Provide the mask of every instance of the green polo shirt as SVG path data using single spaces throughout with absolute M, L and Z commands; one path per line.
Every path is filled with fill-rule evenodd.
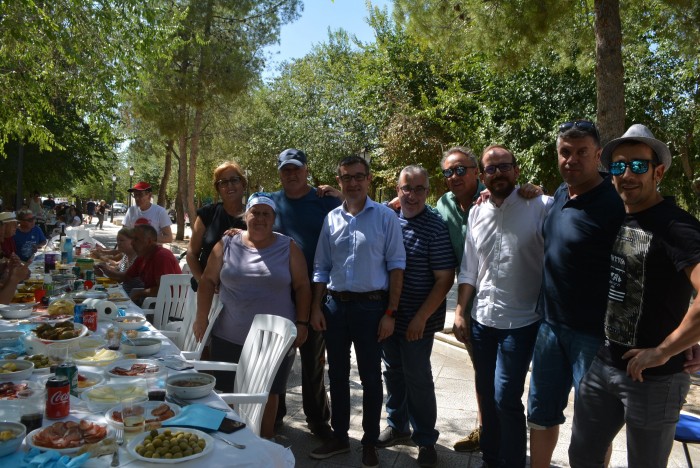
M 438 200 L 436 208 L 447 224 L 452 247 L 458 262 L 457 273 L 459 272 L 463 255 L 468 223 L 468 218 L 471 206 L 465 212 L 460 206 L 455 196 L 452 192 L 447 192 Z M 477 188 L 473 197 L 473 201 L 477 200 L 481 191 L 486 188 L 479 180 Z

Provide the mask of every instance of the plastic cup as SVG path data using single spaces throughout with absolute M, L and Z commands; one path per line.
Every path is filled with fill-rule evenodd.
M 133 436 L 145 431 L 145 408 L 142 402 L 137 402 L 132 399 L 130 400 L 126 400 L 122 402 L 121 407 L 122 419 L 124 427 L 124 433 Z
M 42 288 L 40 289 L 36 289 L 34 292 L 35 302 L 40 303 L 42 299 L 46 294 L 46 290 Z

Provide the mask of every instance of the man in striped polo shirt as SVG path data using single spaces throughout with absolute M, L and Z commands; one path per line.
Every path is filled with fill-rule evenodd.
M 399 175 L 397 190 L 401 208 L 398 214 L 406 253 L 406 267 L 396 320 L 394 332 L 383 344 L 383 359 L 386 369 L 384 373 L 388 397 L 386 405 L 388 416 L 388 426 L 381 432 L 377 446 L 386 447 L 412 441 L 419 447 L 418 464 L 422 467 L 434 467 L 437 463 L 437 455 L 434 447 L 439 434 L 435 427 L 437 416 L 437 406 L 430 359 L 435 332 L 443 330 L 446 311 L 446 295 L 453 283 L 454 271 L 457 262 L 451 244 L 447 226 L 439 215 L 426 207 L 426 200 L 429 190 L 429 175 L 423 167 L 411 165 L 404 168 Z M 410 433 L 409 420 L 414 428 Z

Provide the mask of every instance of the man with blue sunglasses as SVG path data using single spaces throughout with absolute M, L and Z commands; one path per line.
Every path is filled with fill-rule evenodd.
M 626 217 L 612 249 L 608 299 L 604 322 L 605 340 L 580 386 L 576 401 L 571 444 L 569 450 L 571 467 L 603 467 L 607 448 L 621 428 L 626 425 L 628 466 L 666 466 L 673 442 L 680 411 L 689 388 L 688 370 L 693 364 L 686 361 L 686 351 L 700 340 L 700 300 L 687 307 L 693 291 L 700 289 L 700 222 L 660 194 L 657 188 L 672 160 L 669 148 L 642 125 L 634 124 L 622 137 L 608 143 L 603 150 L 601 161 L 610 168 L 615 188 L 624 202 Z

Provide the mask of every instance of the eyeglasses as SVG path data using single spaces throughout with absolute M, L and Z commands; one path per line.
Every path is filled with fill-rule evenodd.
M 351 175 L 347 174 L 340 176 L 339 177 L 340 180 L 346 183 L 350 182 L 352 180 L 359 182 L 365 181 L 368 175 L 369 174 L 363 173 L 356 173 L 358 174 Z
M 579 120 L 577 121 L 573 121 L 565 122 L 559 125 L 559 133 L 563 133 L 573 128 L 589 133 L 593 135 L 599 140 L 599 134 L 598 130 L 596 126 L 593 122 L 584 120 Z
M 650 164 L 655 164 L 650 160 L 646 160 L 636 159 L 629 162 L 621 161 L 611 162 L 609 165 L 609 169 L 610 173 L 614 176 L 619 176 L 623 175 L 628 166 L 633 174 L 643 174 L 647 172 Z
M 241 178 L 236 176 L 235 176 L 228 179 L 221 179 L 216 182 L 216 186 L 219 187 L 228 187 L 228 186 L 237 184 L 241 182 Z
M 513 169 L 514 165 L 513 163 L 500 163 L 502 164 L 491 165 L 484 167 L 484 172 L 488 174 L 495 174 L 495 173 L 497 169 L 502 173 L 509 172 Z
M 473 169 L 477 167 L 475 166 L 465 166 L 461 165 L 453 168 L 450 168 L 442 170 L 442 173 L 445 178 L 450 178 L 451 176 L 455 174 L 458 176 L 463 176 L 467 173 L 467 169 Z
M 407 185 L 405 186 L 399 187 L 400 191 L 405 195 L 409 195 L 412 191 L 416 196 L 421 196 L 429 189 L 423 186 L 411 187 Z

